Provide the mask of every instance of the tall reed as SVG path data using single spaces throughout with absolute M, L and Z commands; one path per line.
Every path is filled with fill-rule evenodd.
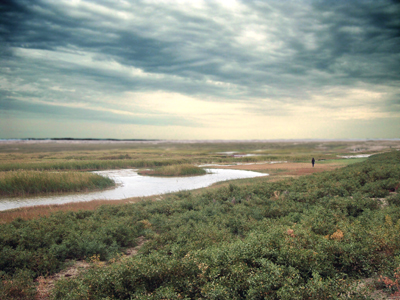
M 187 163 L 188 161 L 184 159 L 179 159 L 175 160 L 169 159 L 164 160 L 97 160 L 67 161 L 45 162 L 19 162 L 7 163 L 0 165 L 0 171 L 30 170 L 38 170 L 42 171 L 47 170 L 103 170 L 107 169 L 130 168 L 156 167 L 161 166 L 179 164 Z
M 0 172 L 0 196 L 16 196 L 37 194 L 50 193 L 71 192 L 84 191 L 105 188 L 115 185 L 114 181 L 109 178 L 101 176 L 97 174 L 80 172 L 59 172 L 23 171 L 11 171 L 9 172 Z

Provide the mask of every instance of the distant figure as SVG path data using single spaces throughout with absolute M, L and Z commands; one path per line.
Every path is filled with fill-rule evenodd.
M 312 167 L 314 167 L 315 161 L 315 159 L 313 157 L 311 161 L 312 163 Z

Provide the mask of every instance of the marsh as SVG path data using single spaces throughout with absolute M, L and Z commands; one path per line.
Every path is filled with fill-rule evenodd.
M 102 191 L 86 193 L 63 195 L 44 196 L 27 198 L 4 198 L 0 200 L 0 211 L 22 207 L 40 205 L 59 204 L 97 200 L 118 200 L 133 197 L 142 197 L 186 190 L 191 190 L 209 186 L 217 182 L 236 179 L 260 177 L 261 176 L 267 176 L 268 174 L 242 170 L 222 169 L 205 169 L 207 174 L 199 176 L 181 177 L 165 177 L 143 176 L 139 175 L 135 169 L 124 169 L 120 170 L 113 170 L 99 171 L 93 172 L 112 179 L 118 184 L 116 188 Z

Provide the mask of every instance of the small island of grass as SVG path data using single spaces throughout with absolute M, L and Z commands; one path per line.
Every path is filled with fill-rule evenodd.
M 115 185 L 115 182 L 111 179 L 97 174 L 81 172 L 57 172 L 35 171 L 28 171 L 20 170 L 16 171 L 0 172 L 0 196 L 10 197 L 11 196 L 38 195 L 52 193 L 81 192 L 107 188 Z
M 208 173 L 203 169 L 199 167 L 193 165 L 187 164 L 181 164 L 179 165 L 172 165 L 159 167 L 151 170 L 142 170 L 138 172 L 140 175 L 157 176 L 179 177 L 180 176 L 193 176 L 204 175 Z

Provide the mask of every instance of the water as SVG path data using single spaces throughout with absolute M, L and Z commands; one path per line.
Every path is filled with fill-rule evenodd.
M 217 154 L 230 155 L 236 158 L 246 157 L 257 156 L 262 156 L 262 154 L 238 154 L 237 152 L 229 151 L 227 152 L 216 152 Z
M 6 198 L 0 199 L 0 211 L 8 210 L 13 208 L 26 207 L 38 205 L 63 204 L 73 202 L 80 202 L 96 200 L 118 200 L 133 197 L 141 197 L 162 194 L 184 190 L 189 190 L 201 188 L 209 186 L 217 182 L 236 179 L 247 178 L 251 178 L 269 175 L 256 172 L 240 170 L 224 169 L 204 169 L 211 174 L 191 177 L 155 177 L 138 175 L 136 171 L 131 169 L 120 170 L 98 171 L 95 173 L 112 178 L 117 183 L 117 187 L 114 189 L 88 193 L 57 196 L 36 197 L 30 198 Z
M 346 159 L 353 158 L 367 158 L 371 156 L 373 154 L 359 154 L 358 155 L 354 155 L 342 156 L 337 155 L 339 156 L 337 157 L 344 158 L 348 158 Z
M 232 164 L 216 164 L 218 163 L 207 164 L 197 165 L 197 166 L 202 168 L 205 167 L 222 167 L 233 166 L 250 165 L 254 165 L 263 164 L 261 165 L 268 164 L 280 164 L 287 163 L 287 161 L 264 161 L 255 163 L 254 162 L 248 163 L 242 163 L 240 162 Z

